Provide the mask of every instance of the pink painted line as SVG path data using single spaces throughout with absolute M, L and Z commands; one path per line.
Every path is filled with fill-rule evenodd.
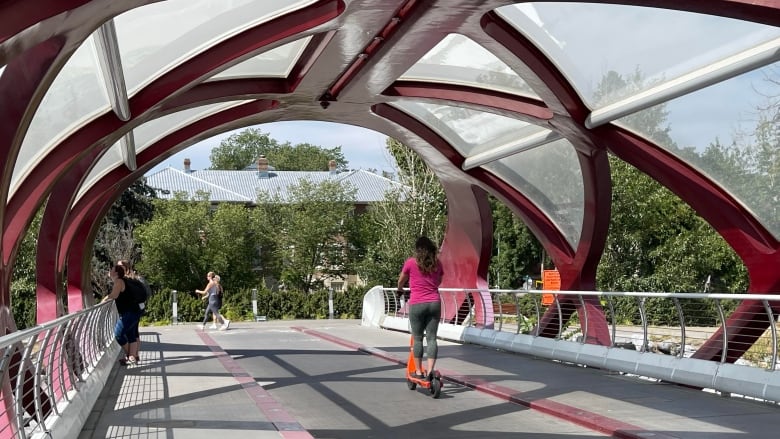
M 197 331 L 200 338 L 220 362 L 226 371 L 230 373 L 254 402 L 256 406 L 274 426 L 282 438 L 291 439 L 314 439 L 312 435 L 302 427 L 300 423 L 269 393 L 261 386 L 257 382 L 243 367 L 222 349 L 218 343 L 204 331 Z
M 504 400 L 536 410 L 584 427 L 621 439 L 679 439 L 678 437 L 663 433 L 646 430 L 637 426 L 607 417 L 572 406 L 543 398 L 533 400 L 522 397 L 522 392 L 478 378 L 474 378 L 444 369 L 439 369 L 442 379 L 459 384 Z M 342 346 L 382 358 L 395 363 L 406 365 L 406 358 L 400 359 L 393 355 L 380 349 L 359 344 L 320 331 L 308 329 L 304 327 L 292 327 L 294 330 L 315 336 Z

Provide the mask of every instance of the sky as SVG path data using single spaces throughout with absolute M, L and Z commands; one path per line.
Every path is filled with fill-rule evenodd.
M 385 147 L 387 136 L 372 130 L 350 125 L 315 121 L 286 121 L 269 123 L 253 126 L 263 132 L 269 133 L 270 137 L 280 142 L 290 142 L 291 144 L 308 143 L 330 149 L 340 146 L 343 153 L 348 162 L 349 169 L 373 169 L 390 172 L 394 171 L 395 166 Z M 165 160 L 150 170 L 148 174 L 154 173 L 168 167 L 183 169 L 184 158 L 190 158 L 192 170 L 201 170 L 210 167 L 209 156 L 213 148 L 219 145 L 222 140 L 243 129 L 227 132 L 195 144 Z

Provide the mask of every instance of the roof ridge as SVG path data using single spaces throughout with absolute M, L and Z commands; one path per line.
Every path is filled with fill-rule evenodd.
M 193 173 L 187 173 L 177 170 L 179 169 L 173 169 L 194 180 L 196 180 L 210 186 L 235 195 L 247 201 L 252 202 L 257 201 L 245 196 L 244 195 L 231 190 L 224 187 L 208 181 L 194 176 Z

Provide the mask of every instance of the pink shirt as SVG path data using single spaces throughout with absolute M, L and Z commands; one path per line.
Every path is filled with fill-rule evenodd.
M 440 301 L 440 296 L 438 290 L 443 274 L 443 268 L 440 262 L 437 262 L 437 267 L 432 273 L 422 273 L 418 267 L 416 259 L 412 257 L 406 260 L 401 272 L 409 276 L 409 285 L 411 292 L 409 303 L 410 305 L 418 303 L 432 302 L 436 302 Z

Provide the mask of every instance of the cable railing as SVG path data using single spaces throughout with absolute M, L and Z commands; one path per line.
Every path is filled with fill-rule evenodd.
M 93 380 L 97 372 L 104 374 L 111 369 L 99 365 L 111 348 L 116 352 L 112 328 L 117 316 L 113 302 L 103 304 L 65 316 L 44 324 L 0 337 L 0 367 L 3 404 L 0 404 L 0 438 L 53 437 L 51 428 L 55 422 L 61 427 L 85 418 L 72 410 L 90 410 L 91 407 L 75 407 L 83 404 L 84 396 L 78 393 Z M 72 404 L 75 400 L 80 404 Z
M 708 342 L 717 344 L 719 348 L 713 361 L 734 363 L 773 371 L 778 369 L 778 311 L 780 307 L 780 296 L 770 295 L 740 294 L 619 292 L 470 289 L 441 288 L 442 322 L 458 326 L 485 328 L 501 333 L 518 334 L 599 345 L 683 358 L 690 358 Z M 389 316 L 406 317 L 408 311 L 404 301 L 393 288 L 384 288 L 385 313 Z M 763 312 L 739 316 L 732 316 L 740 304 L 749 304 Z M 589 329 L 588 324 L 601 326 Z

